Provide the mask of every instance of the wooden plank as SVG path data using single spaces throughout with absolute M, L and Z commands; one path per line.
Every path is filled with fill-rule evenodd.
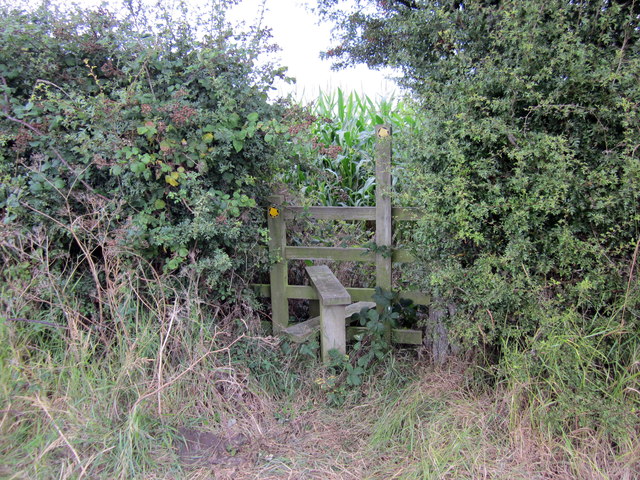
M 251 286 L 258 297 L 270 297 L 271 293 L 270 284 L 252 284 Z
M 314 288 L 310 286 L 288 285 L 286 288 L 286 298 L 301 299 L 317 300 L 318 298 Z M 361 301 L 371 301 L 375 290 L 371 288 L 354 288 L 346 287 L 347 292 L 351 295 L 352 301 L 356 302 Z M 422 292 L 414 291 L 401 291 L 399 294 L 400 298 L 404 298 L 412 300 L 415 304 L 422 305 L 429 305 L 431 301 L 430 296 Z M 251 286 L 254 287 L 258 295 L 262 297 L 270 297 L 270 286 L 267 284 L 255 284 Z
M 286 239 L 286 228 L 284 217 L 280 214 L 284 197 L 280 195 L 276 195 L 269 198 L 270 204 L 267 214 L 269 233 L 269 252 L 271 264 L 270 273 L 270 288 L 272 308 L 273 334 L 279 334 L 288 324 L 288 303 L 286 295 L 286 289 L 288 281 L 288 263 L 285 257 Z
M 326 363 L 330 361 L 330 351 L 335 350 L 344 355 L 346 351 L 345 306 L 346 305 L 325 305 L 321 300 L 320 307 L 321 312 L 320 319 L 321 345 L 322 360 Z
M 417 291 L 400 291 L 399 294 L 400 298 L 408 299 L 412 300 L 414 304 L 421 305 L 428 305 L 431 303 L 431 299 L 430 295 Z
M 314 206 L 312 207 L 287 207 L 285 210 L 285 219 L 304 219 L 343 220 L 375 220 L 375 207 L 332 207 Z
M 398 329 L 392 329 L 392 334 L 391 338 L 393 343 L 397 343 L 413 345 L 422 345 L 422 333 L 420 330 Z M 346 332 L 346 337 L 348 341 L 354 340 L 356 335 L 366 334 L 368 329 L 365 327 L 347 327 Z
M 351 303 L 351 297 L 345 288 L 335 276 L 328 266 L 324 265 L 318 266 L 307 266 L 306 270 L 310 278 L 312 284 L 317 291 L 320 301 L 320 308 L 322 313 L 323 306 L 344 305 Z
M 392 183 L 391 176 L 391 145 L 392 131 L 390 125 L 376 125 L 376 132 L 377 139 L 375 152 L 376 192 L 376 223 L 375 242 L 378 249 L 376 253 L 376 286 L 388 291 L 392 289 L 392 262 L 390 250 L 392 246 L 392 228 L 391 187 Z M 385 337 L 389 343 L 391 339 L 391 326 L 388 321 L 385 327 Z M 387 249 L 389 254 L 384 254 Z
M 287 335 L 289 339 L 296 343 L 303 343 L 310 339 L 320 331 L 320 316 L 316 316 L 308 320 L 288 326 L 287 328 L 283 330 L 283 333 Z
M 283 332 L 285 334 L 295 343 L 304 343 L 320 332 L 320 316 L 315 316 L 308 320 L 288 326 Z M 345 307 L 345 323 L 349 323 L 347 319 L 348 319 L 353 315 L 360 312 L 364 308 L 374 308 L 376 303 L 370 302 L 358 302 Z
M 360 312 L 363 308 L 375 308 L 376 306 L 375 302 L 365 301 L 359 301 L 347 306 L 345 310 L 345 318 L 349 319 L 348 318 L 355 314 Z
M 347 287 L 347 290 L 350 294 L 353 302 L 361 301 L 365 301 L 369 302 L 373 301 L 373 296 L 375 293 L 375 289 L 371 288 L 351 288 Z
M 301 299 L 318 300 L 318 296 L 316 290 L 312 286 L 292 285 L 288 285 L 286 292 L 287 298 L 294 299 Z
M 348 261 L 371 262 L 375 262 L 375 255 L 368 248 L 352 247 L 311 247 L 285 246 L 285 258 L 288 260 L 302 259 L 317 260 L 325 260 Z M 396 249 L 392 249 L 392 263 L 409 263 L 417 261 L 410 250 L 405 248 Z
M 422 345 L 423 339 L 422 335 L 422 331 L 418 330 L 408 329 L 392 329 L 392 342 L 398 344 Z
M 318 295 L 314 288 L 310 286 L 288 285 L 286 292 L 288 298 L 299 299 L 310 299 L 318 300 Z M 359 301 L 372 301 L 372 296 L 376 291 L 372 288 L 354 288 L 346 287 L 347 292 L 351 295 L 352 301 L 356 302 Z M 269 296 L 268 294 L 263 296 Z
M 285 258 L 289 260 L 297 259 L 300 260 L 327 260 L 346 261 L 369 262 L 374 262 L 375 256 L 369 249 L 363 248 L 313 247 L 299 247 L 287 246 L 285 249 Z
M 335 207 L 315 206 L 311 207 L 293 206 L 288 206 L 283 209 L 285 220 L 298 219 L 304 219 L 343 220 L 367 220 L 372 221 L 376 219 L 375 212 L 375 207 Z M 392 219 L 399 221 L 414 221 L 419 220 L 425 210 L 418 207 L 392 207 Z

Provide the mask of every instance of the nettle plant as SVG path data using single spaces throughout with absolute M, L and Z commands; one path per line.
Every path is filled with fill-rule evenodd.
M 277 108 L 268 103 L 266 94 L 274 77 L 282 74 L 282 70 L 255 66 L 265 32 L 254 31 L 249 39 L 233 35 L 224 22 L 222 2 L 213 2 L 211 18 L 195 22 L 186 11 L 172 16 L 171 12 L 140 12 L 117 16 L 104 9 L 61 12 L 48 4 L 29 12 L 3 7 L 0 23 L 0 178 L 0 217 L 8 234 L 2 238 L 3 262 L 13 262 L 8 244 L 17 245 L 36 229 L 46 229 L 50 251 L 56 251 L 62 265 L 71 258 L 91 256 L 98 269 L 103 251 L 117 247 L 143 257 L 156 270 L 167 274 L 188 266 L 218 299 L 231 296 L 235 288 L 231 280 L 255 267 L 254 243 L 259 241 L 262 217 L 254 207 L 267 191 L 267 179 L 273 170 L 279 128 L 274 119 L 279 117 Z M 84 278 L 82 260 L 73 277 Z M 99 274 L 92 280 L 98 285 L 102 280 Z

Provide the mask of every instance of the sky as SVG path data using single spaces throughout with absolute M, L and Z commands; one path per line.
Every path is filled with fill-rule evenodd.
M 258 21 L 264 5 L 264 15 L 261 25 L 272 28 L 273 40 L 281 49 L 275 56 L 281 66 L 288 66 L 288 76 L 295 77 L 297 81 L 295 85 L 289 85 L 282 81 L 277 85 L 271 97 L 285 96 L 290 93 L 298 100 L 311 101 L 317 97 L 318 91 L 329 92 L 338 88 L 348 92 L 354 91 L 360 94 L 365 94 L 374 99 L 393 97 L 399 91 L 392 80 L 387 79 L 392 75 L 390 71 L 386 73 L 370 70 L 364 65 L 338 71 L 332 71 L 330 60 L 320 60 L 320 52 L 336 45 L 332 40 L 331 25 L 320 24 L 310 9 L 316 0 L 243 0 L 229 12 L 229 20 L 234 24 L 241 22 L 251 25 Z M 103 0 L 76 0 L 72 2 L 83 6 L 98 6 Z M 15 0 L 16 3 L 39 4 L 42 0 Z M 191 5 L 197 5 L 198 0 L 188 0 Z M 173 0 L 163 0 L 170 4 Z
M 331 71 L 331 61 L 319 59 L 320 52 L 333 46 L 331 28 L 329 24 L 319 24 L 309 7 L 314 0 L 245 0 L 231 10 L 229 18 L 232 22 L 245 21 L 250 24 L 260 17 L 263 1 L 265 8 L 262 25 L 272 28 L 273 39 L 282 49 L 278 54 L 283 65 L 289 67 L 289 75 L 297 79 L 296 85 L 289 86 L 284 84 L 278 85 L 277 93 L 290 94 L 299 99 L 308 100 L 316 97 L 319 90 L 328 91 L 338 88 L 359 93 L 364 93 L 373 98 L 392 96 L 396 89 L 394 83 L 387 78 L 391 74 L 370 70 L 364 65 L 339 71 Z

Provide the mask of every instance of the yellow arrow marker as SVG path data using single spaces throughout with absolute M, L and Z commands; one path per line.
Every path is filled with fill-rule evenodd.
M 274 218 L 278 216 L 279 216 L 280 212 L 279 211 L 276 207 L 270 207 L 268 211 L 269 215 Z
M 377 134 L 379 138 L 384 138 L 389 136 L 390 134 L 390 133 L 389 129 L 384 127 L 380 127 Z

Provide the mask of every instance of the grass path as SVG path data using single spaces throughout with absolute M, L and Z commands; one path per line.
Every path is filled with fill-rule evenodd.
M 535 431 L 528 420 L 511 412 L 510 397 L 490 392 L 484 394 L 472 393 L 465 386 L 467 378 L 462 369 L 437 370 L 427 367 L 401 390 L 384 392 L 371 389 L 364 401 L 342 410 L 330 409 L 315 403 L 313 395 L 302 396 L 286 407 L 287 415 L 280 415 L 281 405 L 264 403 L 259 416 L 244 420 L 237 427 L 252 436 L 253 440 L 241 454 L 245 460 L 240 465 L 196 468 L 185 472 L 185 478 L 198 479 L 416 479 L 521 479 L 525 480 L 570 479 L 640 479 L 640 451 L 619 455 L 609 446 L 600 441 L 594 432 L 576 432 L 574 439 L 553 439 Z
M 255 350 L 248 343 L 240 353 L 244 359 L 258 359 L 265 369 L 262 378 L 246 364 L 234 362 L 226 346 L 208 356 L 219 336 L 185 348 L 186 343 L 166 344 L 162 384 L 168 387 L 158 390 L 158 346 L 153 329 L 137 331 L 135 338 L 105 356 L 80 340 L 50 352 L 34 348 L 5 328 L 0 345 L 0 479 L 296 479 L 380 479 L 431 480 L 462 479 L 547 480 L 580 479 L 632 480 L 640 478 L 640 441 L 632 430 L 625 444 L 613 445 L 603 433 L 577 428 L 564 437 L 541 432 L 516 387 L 479 390 L 472 368 L 457 362 L 439 370 L 411 356 L 406 360 L 389 360 L 387 368 L 363 382 L 357 395 L 340 407 L 327 407 L 326 393 L 315 380 L 327 372 L 317 365 L 302 368 L 292 356 L 291 364 L 276 364 L 275 350 L 260 339 Z

